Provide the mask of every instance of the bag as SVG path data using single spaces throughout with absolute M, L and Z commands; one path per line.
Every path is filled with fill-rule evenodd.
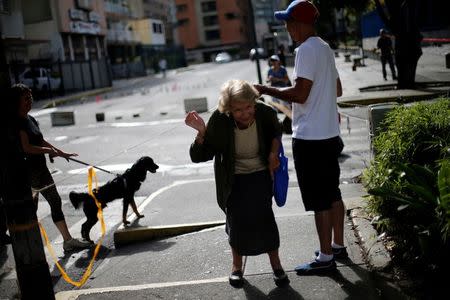
M 276 203 L 278 207 L 284 206 L 286 202 L 289 182 L 288 165 L 288 158 L 284 156 L 284 151 L 283 146 L 280 138 L 280 144 L 278 156 L 280 164 L 278 168 L 274 173 L 273 190 L 273 195 Z

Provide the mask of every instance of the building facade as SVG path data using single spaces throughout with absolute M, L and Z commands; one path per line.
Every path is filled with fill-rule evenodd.
M 29 82 L 36 98 L 42 98 L 71 91 L 88 90 L 112 85 L 106 51 L 106 22 L 104 10 L 104 1 L 98 0 L 17 0 L 7 2 L 9 7 L 0 17 L 2 45 L 2 60 L 11 83 L 22 82 Z M 54 82 L 60 82 L 57 87 Z M 36 82 L 45 82 L 37 85 Z M 58 78 L 62 80 L 52 80 Z
M 178 31 L 180 42 L 186 49 L 188 61 L 194 62 L 211 61 L 212 57 L 219 52 L 223 51 L 227 51 L 234 55 L 239 55 L 247 51 L 248 45 L 248 37 L 243 19 L 243 12 L 237 1 L 221 0 L 176 0 L 176 15 L 178 23 Z
M 81 61 L 105 56 L 105 44 L 106 26 L 103 1 L 87 0 L 19 0 L 10 2 L 9 13 L 1 16 L 2 32 L 2 37 L 4 44 L 7 61 L 25 63 L 42 60 L 51 61 Z

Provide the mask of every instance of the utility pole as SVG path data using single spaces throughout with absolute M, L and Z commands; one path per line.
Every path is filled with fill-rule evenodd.
M 252 1 L 253 0 L 248 0 L 249 20 L 249 24 L 251 28 L 252 34 L 252 42 L 253 48 L 255 51 L 255 59 L 257 71 L 258 79 L 259 84 L 262 84 L 262 80 L 260 64 L 259 58 L 258 45 L 256 33 L 255 23 L 254 16 Z

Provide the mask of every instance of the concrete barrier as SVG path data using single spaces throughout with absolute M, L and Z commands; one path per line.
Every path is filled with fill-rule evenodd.
M 51 112 L 51 122 L 52 126 L 63 126 L 74 125 L 75 123 L 74 115 L 73 111 L 59 111 L 55 112 Z
M 206 112 L 208 111 L 207 98 L 205 97 L 201 97 L 203 98 L 194 98 L 184 99 L 184 104 L 185 112 L 193 111 L 194 110 L 200 113 L 202 112 Z
M 380 134 L 386 128 L 383 128 L 382 123 L 385 118 L 387 113 L 393 109 L 394 107 L 398 106 L 398 103 L 392 102 L 391 103 L 375 104 L 369 105 L 367 110 L 368 114 L 369 127 L 370 145 L 371 152 L 372 158 L 377 154 L 374 147 L 374 138 Z
M 116 248 L 125 245 L 137 242 L 149 241 L 151 240 L 164 238 L 188 233 L 198 231 L 205 229 L 223 225 L 226 223 L 223 221 L 215 221 L 213 222 L 196 223 L 188 224 L 183 224 L 164 226 L 142 227 L 130 227 L 118 230 L 114 232 L 114 243 Z
M 345 58 L 345 62 L 351 62 L 350 56 L 352 55 L 349 53 L 345 53 L 344 56 Z
M 96 113 L 96 121 L 99 122 L 103 122 L 105 119 L 105 114 L 103 113 Z

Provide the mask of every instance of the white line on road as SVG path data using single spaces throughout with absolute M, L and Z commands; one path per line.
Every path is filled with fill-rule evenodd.
M 228 277 L 220 277 L 216 278 L 191 281 L 166 282 L 164 283 L 153 283 L 140 285 L 130 286 L 122 286 L 101 288 L 67 291 L 60 292 L 55 295 L 57 300 L 76 300 L 79 296 L 100 293 L 115 292 L 126 291 L 135 291 L 149 289 L 171 287 L 181 286 L 188 285 L 195 285 L 213 283 L 228 282 Z
M 187 180 L 176 181 L 169 185 L 158 190 L 150 195 L 147 199 L 143 201 L 143 203 L 138 206 L 138 211 L 143 211 L 148 204 L 155 198 L 161 194 L 174 187 L 185 184 L 201 182 L 214 181 L 214 178 L 209 178 L 205 179 Z M 133 214 L 131 218 L 128 220 L 132 223 L 136 218 L 137 217 Z M 118 229 L 124 229 L 122 224 L 122 226 Z
M 207 167 L 209 168 L 213 166 L 212 162 L 207 162 L 205 163 L 186 164 L 176 165 L 172 165 L 158 164 L 159 166 L 158 173 L 171 172 L 175 170 L 186 169 L 198 169 Z M 99 167 L 107 170 L 111 172 L 118 172 L 122 173 L 133 165 L 129 163 L 127 164 L 121 164 L 103 165 Z M 83 168 L 75 169 L 68 171 L 68 174 L 84 174 L 88 172 L 88 168 Z

